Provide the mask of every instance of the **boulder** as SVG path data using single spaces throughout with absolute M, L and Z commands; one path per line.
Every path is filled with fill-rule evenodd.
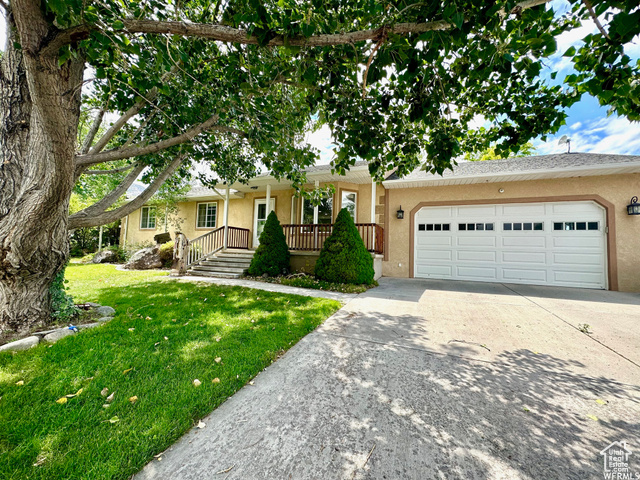
M 96 264 L 105 263 L 114 263 L 116 260 L 116 255 L 113 251 L 108 249 L 105 249 L 96 253 L 93 258 L 92 263 Z
M 90 306 L 88 307 L 96 308 L 101 307 L 101 304 L 96 303 L 92 302 L 87 302 L 84 304 Z
M 108 306 L 101 306 L 96 309 L 96 311 L 100 316 L 105 317 L 112 317 L 115 315 L 116 311 L 112 307 Z
M 163 264 L 159 254 L 159 248 L 156 246 L 142 249 L 133 254 L 129 261 L 123 267 L 127 269 L 142 270 L 160 268 L 164 265 Z
M 162 233 L 154 236 L 154 241 L 158 244 L 162 244 L 167 243 L 171 241 L 171 234 L 169 233 Z
M 48 334 L 44 336 L 43 340 L 49 343 L 54 343 L 63 338 L 67 336 L 73 335 L 76 333 L 74 330 L 67 328 L 63 329 L 60 329 Z
M 106 316 L 98 319 L 97 321 L 101 323 L 105 323 L 110 321 L 114 318 L 111 316 Z
M 97 323 L 92 323 L 88 324 L 78 325 L 77 328 L 81 330 L 86 329 L 93 328 L 98 326 L 102 324 L 99 322 L 95 322 Z
M 38 336 L 31 336 L 0 346 L 0 351 L 17 351 L 26 350 L 38 344 L 40 340 Z

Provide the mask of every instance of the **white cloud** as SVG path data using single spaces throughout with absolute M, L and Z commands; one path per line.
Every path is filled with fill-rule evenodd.
M 570 127 L 574 132 L 570 135 L 571 141 L 571 151 L 590 153 L 604 153 L 636 155 L 640 155 L 640 123 L 633 123 L 622 117 L 609 117 L 588 122 L 584 125 L 578 122 Z M 566 147 L 558 144 L 558 139 L 562 135 L 558 134 L 545 142 L 539 141 L 533 142 L 538 155 L 566 152 Z M 573 126 L 580 124 L 574 130 Z
M 578 122 L 580 121 L 573 123 L 569 128 L 572 130 L 576 130 L 580 128 L 582 126 L 582 122 Z
M 306 142 L 320 151 L 320 160 L 315 163 L 319 165 L 329 164 L 334 155 L 333 149 L 335 145 L 333 141 L 330 128 L 326 125 L 323 125 L 318 131 L 307 133 Z

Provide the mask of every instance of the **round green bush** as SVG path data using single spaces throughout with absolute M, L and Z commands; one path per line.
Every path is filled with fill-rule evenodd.
M 367 251 L 363 241 L 347 209 L 342 209 L 337 216 L 332 233 L 325 241 L 315 267 L 315 274 L 318 279 L 330 282 L 372 285 L 374 277 L 373 259 L 371 253 Z
M 161 260 L 165 268 L 171 268 L 173 260 L 174 241 L 170 241 L 161 245 L 158 252 Z
M 260 243 L 254 255 L 250 266 L 247 273 L 252 276 L 260 276 L 266 273 L 268 276 L 276 276 L 288 273 L 290 266 L 290 255 L 283 230 L 275 212 L 273 210 L 268 216 L 261 234 L 259 238 Z

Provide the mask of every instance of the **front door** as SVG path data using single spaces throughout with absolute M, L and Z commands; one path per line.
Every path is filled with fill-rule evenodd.
M 263 230 L 267 217 L 267 206 L 266 199 L 256 199 L 254 205 L 253 247 L 253 248 L 257 248 L 259 244 L 259 237 Z M 271 206 L 271 210 L 275 210 L 275 199 L 271 197 L 270 202 Z

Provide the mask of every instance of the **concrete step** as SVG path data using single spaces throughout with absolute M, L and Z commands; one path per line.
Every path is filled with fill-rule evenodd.
M 234 261 L 249 261 L 253 258 L 253 254 L 241 254 L 235 253 L 231 254 L 227 253 L 217 253 L 217 254 L 210 256 L 209 259 L 213 258 L 220 259 L 224 259 Z
M 217 268 L 240 268 L 244 269 L 249 268 L 251 261 L 245 262 L 241 262 L 221 261 L 215 258 L 210 260 L 203 260 L 199 262 L 198 266 L 205 266 Z
M 199 265 L 195 265 L 191 270 L 198 271 L 202 271 L 228 273 L 235 273 L 242 274 L 245 269 L 236 267 L 214 267 Z
M 222 278 L 228 278 L 232 279 L 239 278 L 243 275 L 236 273 L 231 273 L 217 272 L 219 273 L 204 271 L 193 271 L 191 270 L 186 273 L 190 276 L 196 276 Z
M 217 262 L 221 264 L 243 264 L 249 265 L 253 259 L 245 258 L 236 258 L 222 257 L 215 256 L 200 260 L 203 262 Z

